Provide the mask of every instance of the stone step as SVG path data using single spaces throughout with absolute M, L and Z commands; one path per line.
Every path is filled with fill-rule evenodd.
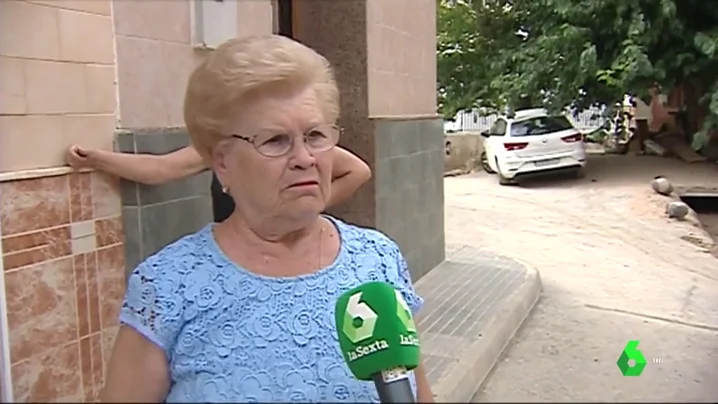
M 542 287 L 538 271 L 515 260 L 490 253 L 471 246 L 450 243 L 447 247 L 447 259 L 419 280 L 415 286 L 419 294 L 425 298 L 425 304 L 418 316 L 422 350 L 429 380 L 437 402 L 469 402 L 479 389 L 504 350 L 539 299 Z

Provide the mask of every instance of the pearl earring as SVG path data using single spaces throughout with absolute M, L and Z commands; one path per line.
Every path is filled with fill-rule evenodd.
M 222 190 L 223 193 L 228 194 L 229 190 L 230 189 L 226 186 L 222 186 L 221 190 Z

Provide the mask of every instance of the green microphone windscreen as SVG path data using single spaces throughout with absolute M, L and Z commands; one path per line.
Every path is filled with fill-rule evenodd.
M 371 381 L 373 375 L 385 370 L 401 367 L 411 370 L 418 366 L 420 353 L 417 331 L 410 309 L 398 290 L 389 284 L 382 282 L 370 282 L 349 290 L 338 298 L 335 308 L 336 329 L 342 353 L 349 368 L 357 379 Z

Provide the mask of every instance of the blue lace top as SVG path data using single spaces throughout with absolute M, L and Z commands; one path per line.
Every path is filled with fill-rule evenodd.
M 413 312 L 417 312 L 424 302 L 414 291 L 406 263 L 397 245 L 379 231 L 356 227 L 329 217 L 337 227 L 341 238 L 340 252 L 333 264 L 314 273 L 295 277 L 273 278 L 252 273 L 230 261 L 219 248 L 213 236 L 212 224 L 169 245 L 139 265 L 130 276 L 125 299 L 120 315 L 120 322 L 136 330 L 163 350 L 169 361 L 171 386 L 166 402 L 379 402 L 374 383 L 354 380 L 342 357 L 336 335 L 334 320 L 334 303 L 343 292 L 363 283 L 376 280 L 388 282 L 399 289 Z M 416 394 L 415 380 L 412 375 L 412 385 Z

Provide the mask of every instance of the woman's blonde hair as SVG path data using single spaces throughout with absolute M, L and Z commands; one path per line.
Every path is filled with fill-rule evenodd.
M 312 86 L 315 90 L 326 120 L 333 123 L 339 117 L 339 93 L 331 66 L 325 58 L 313 50 L 291 39 L 277 35 L 230 39 L 219 46 L 194 70 L 189 79 L 184 102 L 184 120 L 193 145 L 205 160 L 209 160 L 212 148 L 220 141 L 232 134 L 226 132 L 227 125 L 241 107 L 242 102 L 252 100 L 266 92 L 279 90 L 291 91 Z

